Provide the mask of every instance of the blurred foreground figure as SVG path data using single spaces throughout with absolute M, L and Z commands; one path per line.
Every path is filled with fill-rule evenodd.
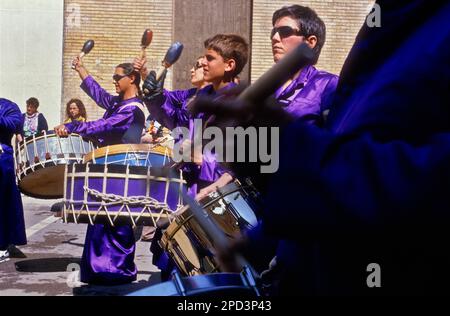
M 15 175 L 13 155 L 13 150 L 11 144 L 11 140 L 14 134 L 20 133 L 22 129 L 22 115 L 18 106 L 14 103 L 8 100 L 0 98 L 0 263 L 9 260 L 8 246 L 27 244 L 26 237 L 23 209 L 21 197 L 15 181 Z
M 381 294 L 423 294 L 448 292 L 450 256 L 448 248 L 450 218 L 448 192 L 450 185 L 450 108 L 449 104 L 450 68 L 450 3 L 417 0 L 413 1 L 378 1 L 382 14 L 382 28 L 363 26 L 344 66 L 334 101 L 324 129 L 298 121 L 289 125 L 283 132 L 281 144 L 280 170 L 270 180 L 265 196 L 262 225 L 248 234 L 246 244 L 237 244 L 234 248 L 255 247 L 261 238 L 269 236 L 281 240 L 271 270 L 264 274 L 263 282 L 270 286 L 269 293 L 274 295 Z M 250 124 L 256 125 L 268 121 L 267 112 L 273 116 L 275 106 L 266 112 L 259 103 Z M 212 111 L 224 111 L 231 105 L 224 102 L 210 107 Z M 199 100 L 196 107 L 207 112 L 208 102 Z M 372 262 L 380 269 L 373 270 Z M 229 259 L 224 253 L 223 260 Z

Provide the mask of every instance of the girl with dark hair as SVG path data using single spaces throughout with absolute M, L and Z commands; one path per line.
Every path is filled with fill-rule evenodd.
M 73 121 L 86 122 L 87 120 L 87 115 L 85 107 L 82 101 L 74 98 L 69 101 L 66 105 L 66 118 L 64 122 L 65 123 L 70 123 Z
M 117 65 L 112 78 L 118 95 L 114 96 L 105 91 L 89 74 L 79 57 L 72 62 L 82 81 L 81 88 L 101 107 L 107 110 L 102 118 L 96 121 L 86 122 L 74 121 L 55 127 L 55 132 L 62 137 L 66 136 L 70 133 L 75 133 L 95 140 L 101 147 L 125 143 L 140 143 L 141 133 L 144 127 L 145 120 L 144 109 L 140 96 L 140 74 L 134 70 L 133 65 L 128 63 Z M 81 281 L 85 283 L 111 285 L 129 283 L 136 280 L 137 270 L 134 262 L 135 248 L 135 239 L 131 225 L 117 226 L 113 227 L 109 225 L 95 224 L 88 227 L 81 265 Z

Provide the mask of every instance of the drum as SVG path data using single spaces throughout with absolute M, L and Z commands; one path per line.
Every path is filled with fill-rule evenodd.
M 94 224 L 99 223 L 107 223 L 113 226 L 117 225 L 130 224 L 134 227 L 141 224 L 155 226 L 159 220 L 170 218 L 172 214 L 182 207 L 182 193 L 186 185 L 181 171 L 178 178 L 168 178 L 166 173 L 162 168 L 112 164 L 108 165 L 87 163 L 88 164 L 79 164 L 67 165 L 65 174 L 64 201 L 63 217 L 65 222 L 84 223 Z
M 214 256 L 215 250 L 210 238 L 194 217 L 187 205 L 174 215 L 175 219 L 168 227 L 164 233 L 160 242 L 161 246 L 169 255 L 173 260 L 183 275 L 190 276 L 219 272 L 219 265 Z M 230 240 L 241 236 L 243 231 L 257 226 L 257 217 L 255 213 L 258 193 L 252 186 L 244 186 L 236 181 L 211 194 L 200 202 L 212 220 L 225 234 Z
M 162 167 L 172 162 L 172 153 L 170 149 L 161 145 L 141 144 L 118 144 L 120 145 L 107 146 L 96 150 L 87 154 L 84 158 L 84 163 L 102 164 L 109 165 L 111 164 L 118 165 L 143 166 L 148 167 Z
M 44 199 L 55 199 L 63 197 L 64 177 L 65 165 L 82 162 L 84 155 L 96 149 L 92 142 L 87 141 L 77 134 L 72 134 L 65 138 L 58 137 L 54 132 L 49 132 L 25 138 L 22 142 L 17 145 L 15 152 L 15 162 L 19 188 L 22 193 L 32 197 Z
M 252 297 L 259 296 L 259 292 L 252 277 L 249 278 L 246 273 L 215 273 L 217 274 L 203 275 L 181 278 L 177 276 L 173 278 L 173 280 L 155 285 L 129 294 L 128 296 L 207 296 L 214 296 L 221 295 L 221 297 L 226 296 Z

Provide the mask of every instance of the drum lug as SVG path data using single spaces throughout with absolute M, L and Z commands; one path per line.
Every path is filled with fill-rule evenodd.
M 253 289 L 257 297 L 261 296 L 261 294 L 258 288 L 256 280 L 255 275 L 251 267 L 247 265 L 245 265 L 242 272 L 241 271 L 241 276 L 249 286 Z
M 173 278 L 172 280 L 174 283 L 178 291 L 181 296 L 187 296 L 186 290 L 184 286 L 180 275 L 178 271 L 175 271 L 171 273 Z

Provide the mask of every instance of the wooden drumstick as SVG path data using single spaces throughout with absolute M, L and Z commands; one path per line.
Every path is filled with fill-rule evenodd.
M 156 79 L 158 82 L 166 71 L 167 73 L 167 69 L 171 67 L 173 64 L 177 62 L 181 55 L 183 51 L 184 46 L 180 42 L 176 42 L 171 45 L 166 54 L 162 62 L 162 66 L 163 66 L 158 72 L 157 77 L 156 75 Z
M 81 60 L 85 55 L 86 55 L 90 53 L 93 48 L 94 48 L 95 44 L 94 40 L 87 40 L 84 44 L 79 55 L 78 55 Z M 72 69 L 75 69 L 75 66 L 72 65 Z
M 153 37 L 153 31 L 150 29 L 146 29 L 143 34 L 141 41 L 141 58 L 142 60 L 145 56 L 146 58 L 146 50 L 148 46 L 152 43 Z

